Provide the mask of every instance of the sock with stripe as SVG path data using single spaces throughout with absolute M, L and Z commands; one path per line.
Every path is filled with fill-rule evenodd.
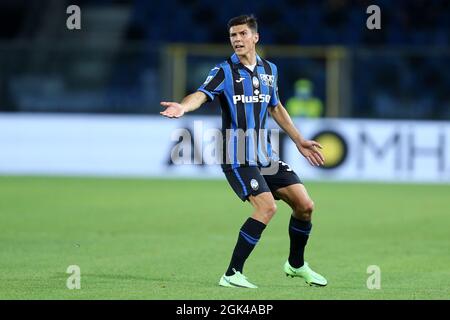
M 305 221 L 299 220 L 291 216 L 289 227 L 290 247 L 289 260 L 288 258 L 289 263 L 292 267 L 297 268 L 301 267 L 304 263 L 304 250 L 307 243 L 312 226 L 311 221 Z
M 226 272 L 226 276 L 234 275 L 234 270 L 242 273 L 244 264 L 246 260 L 254 248 L 260 238 L 261 235 L 266 226 L 265 224 L 250 217 L 246 221 L 242 226 L 240 230 L 237 242 L 235 247 L 233 253 L 229 266 Z

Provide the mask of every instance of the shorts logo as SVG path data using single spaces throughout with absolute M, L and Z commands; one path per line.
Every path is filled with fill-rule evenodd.
M 257 189 L 258 191 L 259 185 L 256 179 L 252 179 L 250 182 L 250 185 L 252 189 L 256 191 Z
M 264 74 L 260 74 L 260 78 L 263 84 L 267 86 L 273 86 L 274 80 L 274 76 L 272 75 Z

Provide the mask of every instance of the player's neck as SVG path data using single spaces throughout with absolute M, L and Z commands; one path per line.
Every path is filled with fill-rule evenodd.
M 255 65 L 256 63 L 256 52 L 254 51 L 252 51 L 247 54 L 242 56 L 238 56 L 238 57 L 240 61 L 243 65 Z

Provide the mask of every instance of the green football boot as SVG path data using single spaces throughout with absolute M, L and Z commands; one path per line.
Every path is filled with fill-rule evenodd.
M 311 286 L 326 286 L 327 284 L 327 280 L 321 275 L 313 271 L 309 266 L 307 262 L 305 262 L 303 266 L 299 268 L 295 268 L 290 265 L 288 261 L 287 260 L 284 266 L 284 270 L 286 274 L 286 276 L 296 277 L 300 277 L 304 279 L 306 283 L 307 283 Z
M 253 289 L 258 288 L 257 286 L 249 282 L 245 276 L 240 272 L 233 269 L 235 273 L 235 274 L 231 276 L 227 276 L 224 274 L 221 278 L 219 282 L 219 285 L 225 287 L 249 288 Z

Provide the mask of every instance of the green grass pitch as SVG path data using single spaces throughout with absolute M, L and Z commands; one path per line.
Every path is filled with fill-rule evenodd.
M 217 284 L 227 265 L 241 225 L 251 212 L 250 204 L 239 201 L 224 179 L 210 181 L 125 179 L 19 177 L 0 177 L 0 299 L 374 299 L 450 299 L 450 185 L 421 185 L 305 183 L 316 205 L 313 217 L 313 230 L 306 250 L 306 259 L 313 268 L 327 277 L 329 284 L 323 288 L 308 287 L 301 279 L 287 278 L 281 270 L 288 252 L 287 226 L 291 210 L 279 201 L 277 213 L 247 262 L 243 273 L 260 288 L 255 290 L 221 288 Z M 68 265 L 78 265 L 81 270 L 81 290 L 69 290 L 66 286 Z M 381 270 L 381 289 L 369 290 L 366 285 L 369 265 L 378 265 Z

